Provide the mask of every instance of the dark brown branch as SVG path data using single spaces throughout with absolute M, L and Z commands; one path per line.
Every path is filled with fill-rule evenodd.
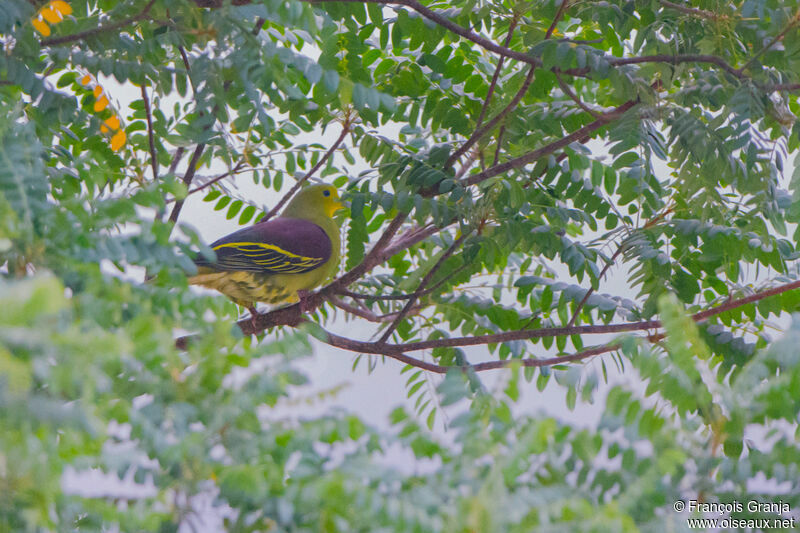
M 185 147 L 180 146 L 182 147 L 178 147 L 173 157 L 173 159 L 168 170 L 168 174 L 174 174 L 177 167 L 185 152 Z
M 384 250 L 382 261 L 387 259 L 399 252 L 423 241 L 429 237 L 443 230 L 445 227 L 429 226 L 425 228 L 417 228 L 410 230 L 397 239 Z
M 667 0 L 658 0 L 665 7 L 679 11 L 683 13 L 712 20 L 716 20 L 718 18 L 716 14 L 712 12 L 700 9 L 682 5 L 671 2 Z
M 155 181 L 158 177 L 158 160 L 155 145 L 151 107 L 145 84 L 141 84 L 140 88 L 145 110 L 148 134 L 148 142 L 151 161 L 151 165 L 153 173 L 153 178 Z
M 552 21 L 551 24 L 546 32 L 544 39 L 546 40 L 550 38 L 555 30 L 558 22 L 562 17 L 568 6 L 569 0 L 562 0 L 557 12 Z
M 563 80 L 560 74 L 556 73 L 556 77 L 560 87 L 565 94 L 577 104 L 579 108 L 586 112 L 594 118 L 596 119 L 601 116 L 601 112 L 596 111 L 590 108 L 578 98 L 578 96 L 572 90 Z
M 362 294 L 347 290 L 341 290 L 339 294 L 350 297 L 357 300 L 387 301 L 406 300 L 413 298 L 427 295 L 437 290 L 442 285 L 469 266 L 468 264 L 463 264 L 430 287 L 421 291 L 418 290 L 413 293 L 406 294 L 386 295 L 372 295 Z
M 525 359 L 514 359 L 491 361 L 467 365 L 440 365 L 409 356 L 401 351 L 383 352 L 378 353 L 369 351 L 374 344 L 356 341 L 325 331 L 327 335 L 326 344 L 353 352 L 386 356 L 412 366 L 436 373 L 446 373 L 451 370 L 473 371 L 478 372 L 511 367 L 517 365 L 525 367 L 546 367 L 583 360 L 598 355 L 618 350 L 622 346 L 618 343 L 613 343 L 584 350 L 573 354 L 542 359 L 529 358 Z M 656 342 L 664 336 L 660 334 L 656 334 L 645 337 L 652 342 Z
M 764 90 L 768 92 L 783 91 L 793 92 L 800 90 L 800 83 L 786 83 L 782 84 L 778 84 L 768 85 L 764 87 Z
M 379 323 L 386 323 L 395 320 L 399 313 L 397 312 L 380 315 L 375 314 L 370 310 L 365 308 L 352 305 L 334 296 L 328 296 L 328 301 L 332 303 L 335 306 L 351 314 L 372 322 Z M 415 314 L 422 310 L 422 306 L 414 306 L 409 312 Z
M 403 319 L 404 320 L 415 304 L 420 293 L 425 290 L 427 286 L 444 263 L 460 246 L 470 233 L 464 233 L 452 243 L 423 278 L 414 294 L 408 300 L 403 308 L 396 318 L 387 328 L 378 341 L 379 344 L 384 344 L 392 334 Z
M 500 56 L 499 58 L 489 86 L 487 94 L 476 122 L 476 128 L 480 127 L 484 119 L 493 95 L 505 58 L 506 57 Z M 518 21 L 518 16 L 516 15 L 511 19 L 504 46 L 508 47 L 512 38 L 514 30 Z
M 541 59 L 497 44 L 451 21 L 442 15 L 421 4 L 415 0 L 303 0 L 313 3 L 339 2 L 362 3 L 374 3 L 382 5 L 401 5 L 411 8 L 430 20 L 489 51 L 538 67 L 542 65 Z M 711 55 L 693 54 L 684 55 L 659 55 L 624 58 L 607 57 L 610 66 L 618 66 L 632 64 L 658 62 L 671 64 L 692 63 L 706 63 L 716 65 L 737 78 L 743 79 L 748 77 L 719 57 Z M 589 67 L 562 70 L 554 67 L 553 71 L 575 76 L 586 76 L 590 71 Z
M 747 61 L 739 70 L 739 72 L 743 72 L 764 53 L 778 42 L 795 26 L 800 22 L 800 10 L 798 10 L 781 32 L 774 37 Z
M 464 186 L 471 186 L 513 169 L 519 168 L 554 152 L 586 137 L 591 133 L 611 122 L 633 107 L 637 102 L 629 101 L 618 107 L 572 133 L 543 147 L 501 164 L 495 165 L 484 171 L 469 176 L 461 182 Z
M 198 144 L 189 162 L 187 170 L 182 181 L 188 187 L 191 183 L 195 174 L 197 165 L 206 145 L 202 143 Z M 177 220 L 186 199 L 182 199 L 177 201 L 176 201 L 172 211 L 169 217 L 169 222 L 174 224 Z
M 357 347 L 355 351 L 391 356 L 411 351 L 425 350 L 440 347 L 457 347 L 499 343 L 516 340 L 586 334 L 604 334 L 651 330 L 661 328 L 661 323 L 658 319 L 638 322 L 604 325 L 590 325 L 515 331 L 479 336 L 439 339 L 401 344 L 382 344 L 344 339 L 351 346 Z M 739 299 L 727 301 L 722 304 L 694 314 L 691 318 L 697 323 L 717 315 L 769 297 L 800 288 L 800 280 L 773 287 Z M 258 333 L 270 327 L 289 325 L 296 326 L 305 321 L 300 312 L 300 303 L 257 316 Z M 315 294 L 311 295 L 314 305 L 318 306 L 324 296 L 341 289 L 340 284 L 344 276 Z M 238 322 L 240 329 L 247 335 L 255 333 L 251 320 L 247 318 Z M 349 272 L 358 277 L 369 269 L 363 263 Z M 188 343 L 188 337 L 176 338 L 176 347 L 185 348 Z M 382 238 L 386 236 L 391 229 L 397 230 L 399 224 L 390 224 Z M 369 254 L 379 255 L 377 244 Z M 400 218 L 399 214 L 393 221 L 394 223 Z
M 97 27 L 93 29 L 65 36 L 43 39 L 40 43 L 41 47 L 48 46 L 54 46 L 82 40 L 97 35 L 108 32 L 114 32 L 126 26 L 149 18 L 149 13 L 156 0 L 150 0 L 140 13 L 117 22 Z
M 529 88 L 533 78 L 535 67 L 531 67 L 521 87 L 506 107 L 488 122 L 484 125 L 476 129 L 467 141 L 449 157 L 444 168 L 449 168 L 452 164 L 476 142 L 482 138 L 487 132 L 491 130 L 506 116 L 514 109 L 515 109 Z
M 598 334 L 617 333 L 657 329 L 661 327 L 661 323 L 658 319 L 638 322 L 604 325 L 594 325 L 548 328 L 514 331 L 478 336 L 449 338 L 394 345 L 372 343 L 368 343 L 375 352 L 369 353 L 405 352 L 430 349 L 440 347 L 457 347 L 499 343 L 517 340 L 587 334 Z M 800 288 L 800 281 L 795 281 L 765 290 L 744 298 L 729 301 L 691 316 L 694 321 L 699 322 L 722 313 L 781 293 Z
M 235 174 L 241 170 L 244 166 L 244 162 L 239 162 L 234 168 L 224 173 L 213 178 L 207 182 L 188 191 L 187 196 L 194 194 L 203 190 L 228 177 Z
M 261 220 L 266 221 L 272 218 L 294 195 L 302 186 L 309 179 L 324 165 L 344 140 L 350 130 L 350 126 L 349 122 L 345 121 L 343 128 L 339 136 L 332 146 L 328 149 L 313 168 L 312 168 L 299 180 L 295 184 L 280 200 Z
M 607 273 L 611 266 L 615 264 L 615 261 L 625 248 L 626 241 L 624 239 L 615 252 L 603 268 L 598 277 L 598 285 Z M 590 287 L 582 299 L 577 306 L 567 325 L 569 327 L 573 326 L 583 308 L 590 297 L 594 292 L 594 287 Z
M 499 164 L 500 155 L 502 148 L 502 144 L 503 138 L 505 131 L 505 125 L 502 125 L 498 132 L 495 150 L 493 162 L 492 164 L 495 165 Z

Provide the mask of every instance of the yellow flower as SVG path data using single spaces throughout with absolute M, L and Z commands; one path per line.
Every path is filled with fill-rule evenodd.
M 50 3 L 50 8 L 58 12 L 63 16 L 70 15 L 73 11 L 70 5 L 66 2 L 62 0 L 55 0 Z
M 104 121 L 105 125 L 114 130 L 119 129 L 120 125 L 120 121 L 118 116 L 115 115 Z
M 55 24 L 61 21 L 62 19 L 60 12 L 56 11 L 51 7 L 44 7 L 40 12 L 41 16 L 48 22 L 52 24 Z
M 94 110 L 95 112 L 99 112 L 103 110 L 108 106 L 109 102 L 108 98 L 104 95 L 103 95 L 95 102 L 94 106 Z
M 126 135 L 124 130 L 119 130 L 111 139 L 111 147 L 113 151 L 117 151 L 125 144 L 126 140 Z
M 32 20 L 32 24 L 37 31 L 42 35 L 46 37 L 50 35 L 51 31 L 48 25 L 43 21 L 37 18 Z

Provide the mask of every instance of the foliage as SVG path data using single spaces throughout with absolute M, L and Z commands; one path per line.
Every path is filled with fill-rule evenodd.
M 800 499 L 798 319 L 788 317 L 800 307 L 796 241 L 800 235 L 800 121 L 800 10 L 789 0 L 675 3 L 662 0 L 581 2 L 314 2 L 182 0 L 59 2 L 11 0 L 0 7 L 0 211 L 0 527 L 10 531 L 171 531 L 197 522 L 195 496 L 209 493 L 230 531 L 655 531 L 687 529 L 686 515 L 672 511 L 674 500 L 788 502 L 796 514 Z M 303 182 L 320 179 L 335 183 L 351 204 L 343 216 L 344 258 L 340 275 L 306 302 L 241 320 L 234 305 L 187 289 L 192 256 L 206 244 L 180 217 L 185 201 L 246 225 L 267 216 L 261 202 L 279 206 Z M 296 366 L 320 342 L 352 352 L 373 369 L 382 356 L 401 361 L 409 404 L 392 412 L 388 429 L 341 410 L 310 420 L 293 417 L 288 399 L 315 391 Z M 142 498 L 81 495 L 63 488 L 64 473 L 94 469 L 153 488 Z M 605 407 L 597 425 L 531 412 L 520 399 L 545 392 L 564 397 L 564 406 L 578 413 L 593 401 Z M 375 333 L 373 341 L 342 337 L 324 329 L 344 317 Z M 738 517 L 777 517 L 745 509 Z M 251 178 L 261 196 L 242 182 Z

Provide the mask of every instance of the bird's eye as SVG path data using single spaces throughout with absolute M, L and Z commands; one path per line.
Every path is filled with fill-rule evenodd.
M 323 196 L 327 197 L 330 196 L 330 190 L 324 190 L 323 192 Z

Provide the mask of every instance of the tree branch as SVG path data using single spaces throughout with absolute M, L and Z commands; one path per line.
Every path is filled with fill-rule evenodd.
M 475 130 L 468 140 L 466 141 L 450 156 L 445 164 L 445 168 L 449 168 L 452 164 L 476 142 L 482 138 L 487 132 L 491 130 L 509 113 L 517 106 L 530 86 L 534 76 L 535 67 L 531 67 L 522 85 L 509 104 L 487 123 Z
M 440 365 L 409 356 L 401 351 L 376 353 L 368 351 L 374 343 L 366 343 L 349 339 L 323 330 L 327 336 L 326 344 L 352 352 L 386 356 L 412 366 L 436 373 L 442 374 L 454 369 L 456 370 L 480 372 L 484 371 L 511 367 L 517 365 L 525 367 L 546 367 L 583 360 L 593 356 L 618 350 L 621 346 L 620 343 L 613 343 L 584 350 L 573 354 L 543 359 L 530 358 L 524 359 L 512 359 L 491 361 L 467 365 Z M 644 337 L 652 342 L 656 342 L 664 337 L 662 333 Z
M 783 39 L 784 36 L 796 25 L 800 22 L 800 11 L 799 9 L 789 21 L 784 29 L 779 34 L 774 37 L 747 61 L 743 66 L 738 69 L 739 72 L 743 72 L 764 53 L 772 47 L 776 43 Z
M 146 5 L 141 12 L 133 16 L 114 23 L 109 24 L 74 34 L 40 40 L 40 46 L 55 46 L 81 40 L 103 33 L 116 31 L 130 24 L 149 18 L 149 13 L 156 0 L 150 0 Z
M 201 191 L 230 176 L 239 172 L 244 165 L 244 162 L 239 162 L 234 168 L 209 180 L 209 181 L 188 191 L 186 197 L 187 197 Z M 170 203 L 177 200 L 172 199 L 166 203 Z
M 552 21 L 551 24 L 546 32 L 544 39 L 546 40 L 551 37 L 556 28 L 557 24 L 563 15 L 566 10 L 568 6 L 569 0 L 562 0 L 557 12 Z
M 334 296 L 328 296 L 328 301 L 332 303 L 335 306 L 351 314 L 372 322 L 381 323 L 389 322 L 395 320 L 399 313 L 397 312 L 380 315 L 375 314 L 371 310 L 349 304 Z M 410 313 L 417 313 L 423 308 L 420 306 L 416 306 L 410 309 Z
M 148 134 L 148 142 L 154 181 L 158 178 L 158 161 L 155 146 L 151 107 L 145 84 L 143 83 L 140 87 L 145 109 Z
M 439 269 L 443 264 L 460 246 L 470 233 L 462 233 L 462 235 L 451 244 L 445 252 L 428 272 L 421 281 L 414 294 L 412 294 L 401 311 L 394 320 L 387 328 L 378 341 L 379 344 L 384 344 L 394 331 L 399 324 L 407 315 L 416 302 L 420 292 L 425 290 L 428 284 Z
M 510 170 L 518 168 L 535 161 L 547 155 L 587 136 L 591 133 L 616 119 L 634 106 L 636 102 L 632 100 L 625 103 L 572 133 L 543 147 L 501 164 L 495 165 L 484 171 L 469 176 L 460 182 L 465 186 L 475 185 L 490 178 L 504 173 Z
M 594 287 L 590 287 L 576 308 L 567 324 L 568 328 L 574 325 L 582 309 L 590 297 L 594 292 Z M 603 279 L 607 272 L 614 263 L 618 256 L 622 253 L 625 248 L 626 241 L 624 239 L 615 252 L 603 268 L 598 277 L 598 284 Z
M 358 300 L 385 301 L 408 300 L 412 298 L 426 295 L 433 292 L 450 279 L 465 269 L 469 265 L 465 263 L 460 266 L 452 272 L 437 282 L 432 286 L 421 291 L 418 290 L 413 293 L 406 294 L 386 295 L 370 295 L 357 293 L 349 290 L 342 290 L 337 293 Z
M 500 56 L 491 80 L 486 97 L 483 104 L 478 118 L 476 122 L 476 128 L 480 127 L 484 119 L 493 95 L 505 58 L 506 57 Z M 518 21 L 518 17 L 515 12 L 515 16 L 511 19 L 504 46 L 508 47 L 509 45 Z
M 716 14 L 712 12 L 692 7 L 682 5 L 671 2 L 667 0 L 659 0 L 660 4 L 665 7 L 679 11 L 683 13 L 712 20 L 716 20 L 718 18 Z
M 197 146 L 189 162 L 187 170 L 182 181 L 188 187 L 191 183 L 195 174 L 197 165 L 205 147 L 205 144 L 201 143 L 197 145 Z M 186 199 L 175 201 L 175 204 L 168 220 L 174 224 L 177 220 Z
M 265 216 L 261 220 L 262 222 L 270 219 L 288 202 L 307 180 L 311 178 L 328 160 L 344 140 L 350 130 L 350 123 L 346 120 L 343 125 L 343 128 L 339 136 L 332 146 L 328 149 L 313 168 L 312 168 L 299 180 L 295 184 Z
M 590 108 L 578 98 L 578 97 L 567 84 L 563 81 L 562 76 L 558 73 L 556 73 L 556 78 L 562 91 L 571 99 L 584 111 L 596 119 L 600 118 L 601 113 L 594 110 Z

